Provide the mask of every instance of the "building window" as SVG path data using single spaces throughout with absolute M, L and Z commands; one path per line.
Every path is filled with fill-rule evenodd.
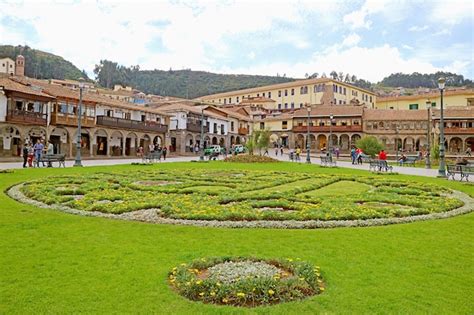
M 372 96 L 369 97 L 370 102 L 372 102 Z
M 295 94 L 295 90 L 293 89 L 291 89 L 291 95 L 294 95 Z
M 278 92 L 278 97 L 281 97 L 282 94 L 280 89 Z
M 342 103 L 342 100 L 339 100 L 339 105 L 343 104 Z
M 234 123 L 232 120 L 231 125 L 231 130 L 233 133 L 234 129 Z
M 409 104 L 409 109 L 412 110 L 418 110 L 418 104 Z
M 337 90 L 337 85 L 333 85 L 333 92 L 337 93 L 338 89 Z
M 346 95 L 346 88 L 344 86 L 343 90 L 343 94 Z
M 291 108 L 294 109 L 294 102 L 291 103 Z
M 288 96 L 288 90 L 285 90 L 285 94 L 284 92 L 285 96 Z
M 278 109 L 280 109 L 281 111 L 282 106 L 281 102 L 279 105 L 278 103 Z
M 263 122 L 260 123 L 260 128 L 261 130 L 265 129 L 265 123 Z
M 302 108 L 303 107 L 303 103 L 300 103 L 299 106 L 299 108 Z
M 262 96 L 265 97 L 265 92 L 264 93 L 263 91 Z
M 213 126 L 213 132 L 215 133 L 219 132 L 217 130 L 217 123 L 214 123 Z
M 342 92 L 342 88 L 340 85 L 339 87 L 339 94 L 343 94 Z
M 260 95 L 261 94 L 257 93 L 257 97 L 260 97 Z
M 236 102 L 239 103 L 239 97 L 237 95 L 236 100 Z
M 353 125 L 359 125 L 359 120 L 353 120 Z
M 268 92 L 268 98 L 271 98 L 271 92 Z
M 221 124 L 221 134 L 224 135 L 225 133 L 224 124 Z
M 432 107 L 436 107 L 436 102 L 432 102 L 431 105 Z
M 229 104 L 233 103 L 232 102 L 230 97 L 229 100 Z
M 282 129 L 287 129 L 288 127 L 288 122 L 286 121 L 282 121 Z

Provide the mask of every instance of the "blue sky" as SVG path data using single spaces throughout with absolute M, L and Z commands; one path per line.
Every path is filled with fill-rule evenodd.
M 303 0 L 283 1 L 189 1 L 185 0 L 161 1 L 6 1 L 0 0 L 0 44 L 26 45 L 63 56 L 92 75 L 93 66 L 102 59 L 113 60 L 125 65 L 139 64 L 142 69 L 190 69 L 224 73 L 283 75 L 300 78 L 315 72 L 328 74 L 334 69 L 376 82 L 393 72 L 417 72 L 426 73 L 442 70 L 460 73 L 469 78 L 474 78 L 474 2 L 466 0 L 416 1 L 361 0 L 357 1 L 309 1 Z

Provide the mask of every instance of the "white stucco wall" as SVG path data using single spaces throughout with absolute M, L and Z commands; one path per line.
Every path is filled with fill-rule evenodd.
M 4 122 L 6 121 L 7 107 L 7 98 L 1 91 L 0 94 L 0 122 Z

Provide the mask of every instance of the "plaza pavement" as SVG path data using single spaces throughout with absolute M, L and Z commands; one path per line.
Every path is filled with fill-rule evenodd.
M 431 169 L 408 167 L 393 166 L 393 171 L 402 174 L 421 176 L 436 177 L 438 172 L 437 169 Z M 91 166 L 112 165 L 129 164 L 135 162 L 142 162 L 142 159 L 96 159 L 92 160 L 83 160 L 82 162 L 83 166 Z M 169 157 L 164 161 L 158 162 L 156 163 L 186 162 L 199 160 L 199 156 L 180 156 L 176 157 Z M 360 165 L 354 165 L 349 161 L 337 160 L 337 166 L 340 167 L 364 170 L 368 170 L 369 166 L 367 163 Z M 0 169 L 17 169 L 22 168 L 22 162 L 2 162 L 0 165 Z M 288 154 L 275 156 L 274 154 L 270 154 L 270 157 L 276 158 L 282 161 L 289 161 Z M 310 161 L 314 164 L 319 164 L 319 156 L 312 156 Z M 66 163 L 66 167 L 72 167 L 74 163 L 74 160 L 68 160 Z M 301 162 L 292 162 L 295 163 L 305 163 L 306 156 L 302 156 Z M 57 166 L 57 163 L 53 164 Z

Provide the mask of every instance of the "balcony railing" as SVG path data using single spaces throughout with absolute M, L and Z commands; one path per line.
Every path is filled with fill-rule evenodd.
M 167 125 L 160 124 L 153 121 L 141 121 L 119 118 L 104 116 L 97 116 L 97 124 L 99 125 L 106 126 L 114 128 L 127 129 L 132 129 L 142 131 L 151 131 L 159 133 L 166 133 L 168 129 Z
M 444 129 L 445 134 L 464 134 L 473 135 L 474 133 L 474 127 L 468 127 L 464 128 L 458 127 L 448 127 Z
M 362 126 L 360 125 L 352 125 L 348 126 L 332 126 L 332 132 L 362 132 Z M 310 132 L 330 132 L 330 126 L 309 126 Z M 307 126 L 294 126 L 293 128 L 293 132 L 307 132 Z
M 36 112 L 18 110 L 14 109 L 15 110 L 9 110 L 7 113 L 6 120 L 9 122 L 22 123 L 33 124 L 42 125 L 46 125 L 47 121 L 47 114 Z
M 61 113 L 55 112 L 57 113 L 52 113 L 51 120 L 51 124 L 54 125 L 62 125 L 77 126 L 78 122 L 78 117 L 74 114 L 69 114 Z M 81 116 L 81 126 L 84 127 L 94 127 L 95 125 L 95 117 L 89 116 Z
M 246 128 L 238 128 L 238 134 L 241 135 L 247 135 L 248 133 L 248 129 Z
M 201 132 L 201 125 L 198 123 L 187 122 L 186 130 L 187 130 L 191 132 Z M 209 132 L 209 128 L 206 126 L 204 126 L 204 133 L 208 133 Z

